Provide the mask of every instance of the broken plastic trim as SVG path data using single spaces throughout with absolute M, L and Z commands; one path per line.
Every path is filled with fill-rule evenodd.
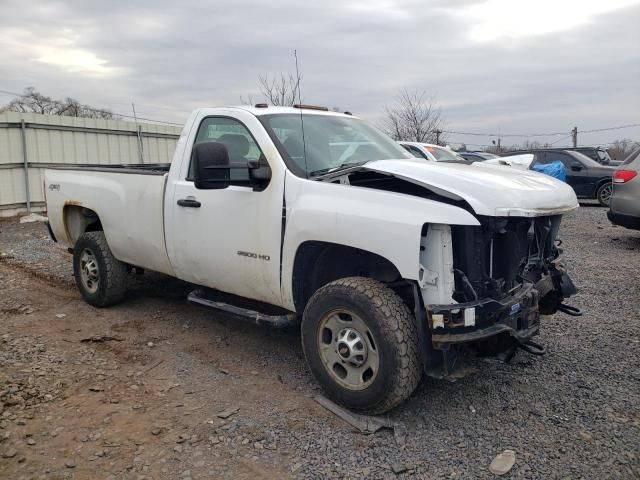
M 564 313 L 568 315 L 577 317 L 582 316 L 583 313 L 582 310 L 576 307 L 562 303 L 561 303 L 557 306 L 557 310 Z
M 504 333 L 508 334 L 520 343 L 525 343 L 538 332 L 540 326 L 538 308 L 538 293 L 532 284 L 525 284 L 518 292 L 513 295 L 500 300 L 486 298 L 471 302 L 442 305 L 429 305 L 429 315 L 440 314 L 447 320 L 445 328 L 432 328 L 431 333 L 432 340 L 435 348 L 444 348 L 448 345 L 481 341 Z M 462 311 L 468 308 L 475 308 L 476 316 L 476 326 L 470 327 L 456 321 Z
M 546 354 L 546 348 L 541 345 L 530 340 L 526 341 L 528 342 L 518 344 L 518 348 L 519 348 L 533 355 L 542 356 Z

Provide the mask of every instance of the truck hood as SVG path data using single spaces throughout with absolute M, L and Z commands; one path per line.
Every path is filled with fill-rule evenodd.
M 578 207 L 578 201 L 572 188 L 565 183 L 543 174 L 500 166 L 488 166 L 484 168 L 477 168 L 472 165 L 449 163 L 428 162 L 417 159 L 400 159 L 396 160 L 381 160 L 369 162 L 360 168 L 390 175 L 422 186 L 448 198 L 467 201 L 477 215 L 498 216 L 512 216 L 531 217 L 560 214 L 571 211 Z

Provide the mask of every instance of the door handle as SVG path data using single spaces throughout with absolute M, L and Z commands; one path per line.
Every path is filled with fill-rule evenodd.
M 199 208 L 201 207 L 201 203 L 193 198 L 187 198 L 185 199 L 179 199 L 177 202 L 178 205 L 182 207 Z

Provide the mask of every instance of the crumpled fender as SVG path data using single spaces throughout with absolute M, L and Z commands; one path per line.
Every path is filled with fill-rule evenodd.
M 340 184 L 308 180 L 288 175 L 286 187 L 286 219 L 283 252 L 283 299 L 290 301 L 292 307 L 292 273 L 297 250 L 305 241 L 321 241 L 354 247 L 380 255 L 391 262 L 405 279 L 418 279 L 421 231 L 424 224 L 480 225 L 477 219 L 469 212 L 459 207 L 435 201 L 392 192 Z

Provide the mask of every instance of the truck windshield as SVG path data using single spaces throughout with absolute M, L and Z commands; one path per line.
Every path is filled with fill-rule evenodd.
M 413 158 L 405 150 L 384 134 L 360 119 L 341 116 L 314 114 L 275 114 L 259 116 L 259 118 L 282 155 L 289 168 L 298 176 L 311 177 L 333 170 L 332 169 L 375 160 Z M 304 124 L 304 144 L 302 126 Z

